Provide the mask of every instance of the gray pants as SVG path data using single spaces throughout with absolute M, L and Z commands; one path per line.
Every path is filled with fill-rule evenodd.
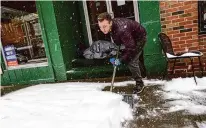
M 142 78 L 142 74 L 144 77 L 146 72 L 145 69 L 144 62 L 143 53 L 143 49 L 145 42 L 141 42 L 140 45 L 142 46 L 137 46 L 137 53 L 133 59 L 128 63 L 128 67 L 130 70 L 130 71 L 132 74 L 133 79 L 135 80 L 137 84 L 139 83 L 143 83 Z

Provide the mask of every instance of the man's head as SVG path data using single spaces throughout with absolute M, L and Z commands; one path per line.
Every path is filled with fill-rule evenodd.
M 112 19 L 110 14 L 106 12 L 105 13 L 101 13 L 98 17 L 98 24 L 100 29 L 104 34 L 108 34 L 110 32 L 112 24 Z

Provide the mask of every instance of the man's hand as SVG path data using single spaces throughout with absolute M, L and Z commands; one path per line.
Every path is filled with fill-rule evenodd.
M 115 66 L 119 66 L 121 63 L 119 59 L 111 58 L 110 57 L 110 62 Z

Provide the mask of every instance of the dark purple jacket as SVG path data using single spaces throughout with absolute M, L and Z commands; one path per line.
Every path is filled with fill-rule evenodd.
M 143 47 L 146 41 L 146 32 L 145 28 L 138 23 L 138 22 L 124 18 L 115 18 L 112 20 L 112 24 L 111 35 L 113 40 L 115 44 L 119 45 L 123 44 L 125 47 L 125 48 L 122 53 L 122 55 L 120 59 L 124 62 L 127 63 L 133 58 L 134 58 L 137 53 L 137 50 L 142 48 L 139 47 Z

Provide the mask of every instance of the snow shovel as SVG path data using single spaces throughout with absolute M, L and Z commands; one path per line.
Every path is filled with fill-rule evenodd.
M 114 66 L 112 80 L 110 90 L 112 93 L 114 83 L 114 79 L 116 74 L 116 70 L 117 66 Z M 119 45 L 118 47 L 116 59 L 118 59 L 119 51 L 120 47 L 119 49 Z

